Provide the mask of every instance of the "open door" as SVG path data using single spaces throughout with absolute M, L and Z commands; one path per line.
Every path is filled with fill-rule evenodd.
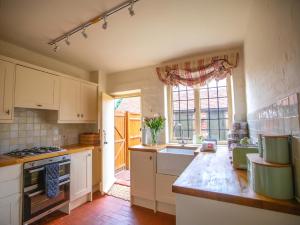
M 114 161 L 114 105 L 114 99 L 110 96 L 104 93 L 103 92 L 101 97 L 102 99 L 101 109 L 102 115 L 102 136 L 101 140 L 102 152 L 102 193 L 107 193 L 114 183 L 115 182 L 114 167 L 115 162 Z

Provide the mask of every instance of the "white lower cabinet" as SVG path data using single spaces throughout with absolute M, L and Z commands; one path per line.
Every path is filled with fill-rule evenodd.
M 156 174 L 156 200 L 160 202 L 171 204 L 174 204 L 175 206 L 175 193 L 172 192 L 172 185 L 178 177 L 178 176 L 169 175 L 161 174 Z
M 131 169 L 130 167 L 131 179 L 131 204 L 138 205 L 156 210 L 155 205 L 155 185 L 156 163 L 156 153 L 151 152 L 131 151 L 130 155 Z
M 70 189 L 70 195 L 71 209 L 74 208 L 87 201 L 91 201 L 92 197 L 92 150 L 89 150 L 81 152 L 75 153 L 71 155 L 71 163 L 70 174 L 71 178 Z M 80 201 L 77 203 L 73 203 L 77 200 Z
M 0 225 L 20 225 L 21 223 L 21 217 L 20 212 L 21 200 L 20 193 L 16 194 L 14 194 L 7 197 L 1 198 L 0 199 Z
M 20 225 L 21 223 L 21 169 L 21 165 L 20 164 L 16 165 L 3 167 L 0 167 L 0 225 Z

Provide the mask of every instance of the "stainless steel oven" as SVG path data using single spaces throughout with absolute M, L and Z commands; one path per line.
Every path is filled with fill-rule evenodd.
M 29 224 L 37 220 L 61 207 L 69 203 L 70 187 L 70 164 L 71 160 L 69 155 L 60 156 L 36 161 L 24 163 L 23 180 L 23 193 L 23 224 Z M 56 197 L 52 198 L 48 198 L 45 192 L 45 165 L 52 163 L 59 163 L 59 193 Z

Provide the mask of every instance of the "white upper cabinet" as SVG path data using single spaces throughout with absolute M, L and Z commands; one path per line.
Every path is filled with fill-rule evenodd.
M 15 106 L 18 107 L 33 108 L 48 109 L 59 110 L 59 77 L 55 75 L 22 66 L 18 65 L 16 67 L 15 99 Z
M 5 123 L 12 122 L 13 118 L 13 96 L 14 90 L 15 70 L 15 65 L 12 63 L 7 62 L 0 60 L 0 123 Z
M 97 85 L 90 84 L 69 78 L 61 77 L 61 88 L 59 118 L 59 123 L 97 123 Z
M 80 82 L 76 80 L 71 79 L 62 77 L 61 79 L 60 104 L 59 117 L 59 121 L 64 122 L 68 122 L 76 121 L 80 119 Z
M 97 86 L 85 83 L 81 83 L 80 93 L 81 97 L 80 103 L 81 113 L 81 119 L 85 121 L 96 122 L 97 120 Z

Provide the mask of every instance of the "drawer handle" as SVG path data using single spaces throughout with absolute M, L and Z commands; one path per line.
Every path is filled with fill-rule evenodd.
M 42 107 L 42 105 L 41 104 L 37 104 L 38 107 Z
M 149 159 L 152 160 L 152 156 L 150 156 Z
M 10 115 L 10 110 L 8 110 L 7 109 L 6 114 Z
M 80 117 L 80 114 L 77 114 L 77 117 Z
M 81 118 L 83 118 L 83 114 L 81 114 Z

